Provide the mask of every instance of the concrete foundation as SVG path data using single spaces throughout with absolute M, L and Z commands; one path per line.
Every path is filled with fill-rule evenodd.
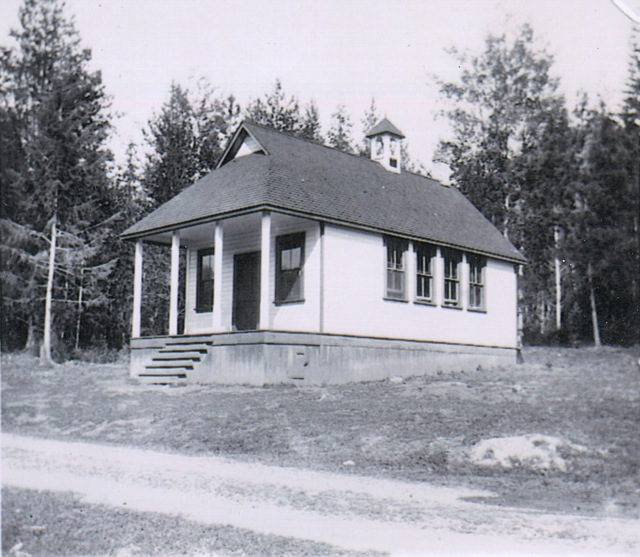
M 204 383 L 261 385 L 282 383 L 315 385 L 380 380 L 395 376 L 434 375 L 439 372 L 456 371 L 470 371 L 516 363 L 517 352 L 516 348 L 478 346 L 333 335 L 260 331 L 184 336 L 140 338 L 131 340 L 131 376 L 137 379 L 153 356 L 169 341 L 179 339 L 192 342 L 205 342 L 209 344 L 208 352 L 187 376 L 188 383 Z

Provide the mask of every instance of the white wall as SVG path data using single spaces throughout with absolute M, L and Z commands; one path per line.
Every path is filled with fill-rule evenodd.
M 272 213 L 269 289 L 270 305 L 268 328 L 275 331 L 315 332 L 503 347 L 517 347 L 516 280 L 513 264 L 489 259 L 485 271 L 486 312 L 468 311 L 468 267 L 465 260 L 461 270 L 461 309 L 443 308 L 439 302 L 435 306 L 413 303 L 414 281 L 408 278 L 408 302 L 385 300 L 386 252 L 382 236 L 326 224 L 324 238 L 324 287 L 321 286 L 321 249 L 320 226 L 318 222 Z M 306 231 L 304 278 L 304 302 L 275 306 L 275 245 L 277 235 Z M 260 214 L 225 220 L 222 286 L 222 319 L 224 331 L 232 331 L 233 266 L 235 254 L 260 250 Z M 197 250 L 213 246 L 213 225 L 209 230 L 189 245 L 186 317 L 186 333 L 194 334 L 214 332 L 212 313 L 195 313 Z M 436 303 L 442 300 L 443 285 L 441 261 L 436 261 L 434 282 Z
M 517 343 L 516 292 L 516 275 L 512 264 L 495 260 L 488 260 L 485 275 L 486 313 L 466 310 L 468 302 L 467 265 L 463 263 L 461 287 L 462 310 L 413 303 L 413 292 L 408 292 L 408 302 L 384 300 L 386 273 L 385 267 L 386 253 L 382 236 L 334 226 L 326 226 L 325 234 L 325 332 L 342 334 L 507 347 L 515 347 Z M 434 276 L 436 300 L 441 299 L 443 286 L 441 271 Z M 436 270 L 442 270 L 442 264 L 435 264 Z

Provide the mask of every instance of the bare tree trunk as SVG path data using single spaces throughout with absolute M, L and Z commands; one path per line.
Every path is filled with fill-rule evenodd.
M 560 330 L 562 326 L 562 301 L 561 268 L 561 264 L 558 252 L 558 246 L 560 237 L 560 233 L 558 227 L 554 227 L 554 233 L 555 255 L 554 260 L 555 282 L 555 300 L 556 304 L 555 308 L 556 312 L 556 330 Z
M 598 321 L 597 306 L 596 307 L 595 293 L 593 283 L 593 274 L 591 262 L 589 262 L 587 271 L 589 283 L 590 301 L 592 318 L 593 334 L 594 343 L 595 347 L 601 347 L 601 340 Z
M 41 346 L 40 355 L 41 363 L 48 366 L 55 365 L 51 353 L 51 322 L 52 296 L 55 268 L 56 244 L 57 227 L 56 222 L 56 218 L 54 215 L 51 226 L 51 233 L 47 284 L 45 302 L 44 329 L 43 342 Z
M 80 332 L 82 311 L 83 297 L 83 280 L 84 268 L 82 268 L 80 275 L 80 282 L 78 296 L 78 302 L 76 326 L 75 345 L 76 352 L 79 348 L 79 338 Z

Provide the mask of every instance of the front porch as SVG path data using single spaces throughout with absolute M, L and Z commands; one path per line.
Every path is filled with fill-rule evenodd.
M 136 239 L 132 327 L 132 340 L 143 337 L 143 275 L 144 243 L 150 243 L 170 246 L 170 256 L 166 259 L 169 272 L 169 303 L 165 329 L 152 331 L 151 336 L 166 334 L 170 336 L 207 334 L 259 330 L 290 330 L 321 333 L 322 273 L 321 246 L 323 225 L 316 221 L 268 211 L 255 212 L 159 233 Z M 186 268 L 182 274 L 180 264 Z

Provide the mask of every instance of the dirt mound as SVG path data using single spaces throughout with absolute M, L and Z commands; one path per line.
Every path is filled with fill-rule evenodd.
M 585 452 L 587 448 L 557 437 L 541 434 L 529 434 L 518 436 L 486 439 L 479 442 L 470 451 L 469 458 L 472 463 L 480 466 L 499 467 L 509 469 L 516 467 L 524 467 L 537 470 L 544 470 L 555 469 L 563 472 L 567 470 L 567 457 L 576 454 Z

